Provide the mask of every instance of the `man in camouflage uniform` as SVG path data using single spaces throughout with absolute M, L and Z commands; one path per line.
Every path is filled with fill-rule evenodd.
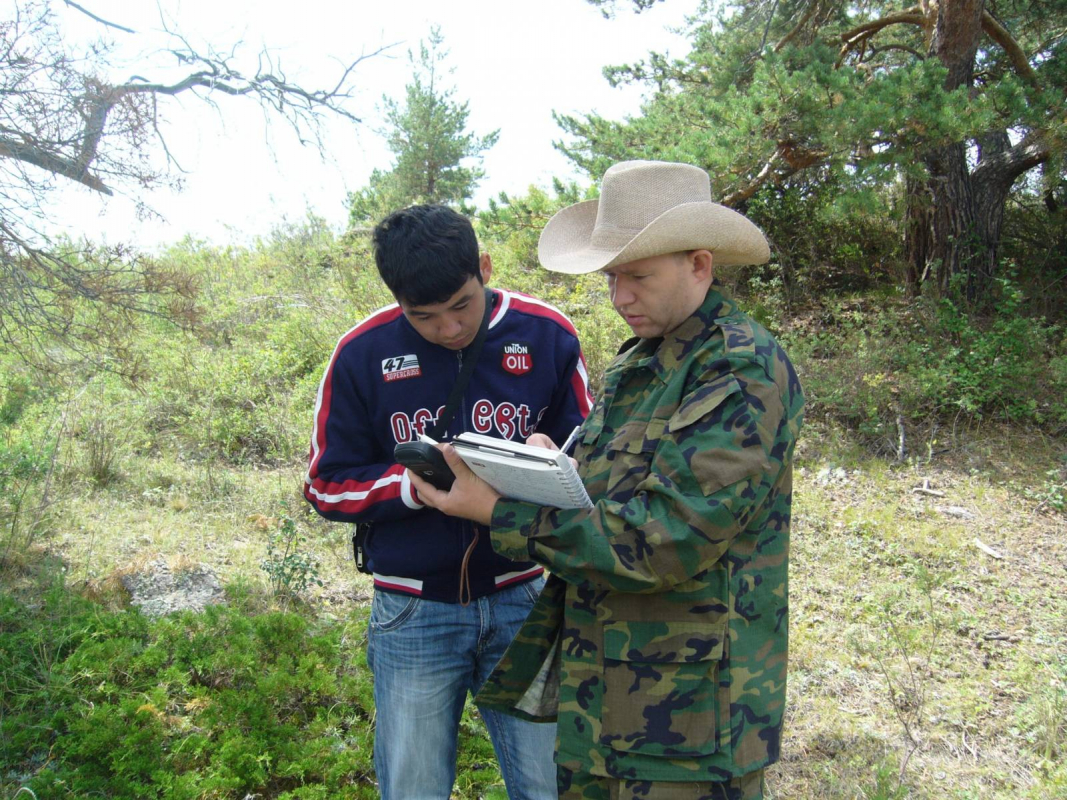
M 763 770 L 779 758 L 787 672 L 787 577 L 793 447 L 801 424 L 803 397 L 791 362 L 769 333 L 738 309 L 713 279 L 713 265 L 760 263 L 770 257 L 765 238 L 745 217 L 711 202 L 708 175 L 696 167 L 656 162 L 623 162 L 606 172 L 600 199 L 562 209 L 547 225 L 538 248 L 542 262 L 550 270 L 575 273 L 599 270 L 606 274 L 614 306 L 639 338 L 607 368 L 602 393 L 579 433 L 575 458 L 595 508 L 563 510 L 503 499 L 468 471 L 450 446 L 443 449 L 458 478 L 448 494 L 413 478 L 422 499 L 448 513 L 490 524 L 494 548 L 511 559 L 533 558 L 553 574 L 518 636 L 477 698 L 478 704 L 533 720 L 558 719 L 557 763 L 561 797 L 592 800 L 753 800 L 763 797 Z M 530 443 L 556 446 L 535 434 Z

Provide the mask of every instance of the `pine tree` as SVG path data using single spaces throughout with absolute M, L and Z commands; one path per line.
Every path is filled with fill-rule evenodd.
M 448 53 L 444 48 L 440 29 L 435 27 L 431 32 L 428 43 L 420 42 L 418 58 L 409 51 L 413 72 L 411 82 L 407 85 L 403 105 L 388 97 L 383 98 L 385 127 L 382 132 L 394 157 L 393 168 L 387 171 L 374 170 L 367 186 L 349 196 L 351 225 L 360 226 L 375 222 L 394 210 L 415 203 L 436 203 L 458 206 L 469 200 L 484 174 L 478 165 L 483 154 L 497 142 L 499 129 L 480 138 L 466 129 L 470 104 L 454 100 L 455 88 L 443 85 L 452 71 L 444 66 Z
M 1017 178 L 1042 166 L 1047 188 L 1063 180 L 1065 127 L 1062 106 L 1067 79 L 1064 4 L 1033 0 L 994 5 L 991 0 L 944 0 L 903 8 L 887 0 L 858 4 L 829 0 L 707 0 L 690 26 L 692 53 L 675 61 L 653 53 L 645 62 L 605 69 L 610 82 L 646 84 L 651 93 L 639 115 L 619 123 L 594 114 L 556 117 L 572 140 L 556 146 L 595 177 L 621 158 L 660 158 L 695 163 L 710 171 L 716 196 L 727 205 L 740 206 L 766 185 L 793 186 L 827 175 L 837 184 L 857 192 L 899 181 L 907 185 L 906 247 L 912 291 L 925 275 L 934 278 L 943 293 L 960 275 L 970 301 L 980 301 L 995 272 L 1006 201 Z M 614 7 L 612 0 L 589 0 L 600 7 Z M 647 0 L 631 0 L 639 11 Z

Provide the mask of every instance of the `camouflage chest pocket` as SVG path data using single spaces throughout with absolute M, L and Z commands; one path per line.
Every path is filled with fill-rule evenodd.
M 628 421 L 618 429 L 606 445 L 605 454 L 609 464 L 605 492 L 609 499 L 625 503 L 635 494 L 639 485 L 651 475 L 653 457 L 666 429 L 666 420 L 662 419 Z
M 718 730 L 718 673 L 724 650 L 727 620 L 723 619 L 713 623 L 681 622 L 637 622 L 615 621 L 604 624 L 604 688 L 601 743 L 615 750 L 664 757 L 685 757 L 711 754 L 717 750 Z
M 668 422 L 667 429 L 681 452 L 685 453 L 688 470 L 706 496 L 749 477 L 765 474 L 770 470 L 770 463 L 763 448 L 763 439 L 758 434 L 759 429 L 751 414 L 742 405 L 738 411 L 737 399 L 743 396 L 742 387 L 732 375 L 725 375 L 695 389 L 683 401 Z M 729 438 L 724 438 L 722 431 L 732 431 Z M 727 425 L 723 416 L 732 413 Z

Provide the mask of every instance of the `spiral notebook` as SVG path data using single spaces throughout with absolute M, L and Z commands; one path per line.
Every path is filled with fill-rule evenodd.
M 593 504 L 571 460 L 565 453 L 488 436 L 464 432 L 456 436 L 451 442 L 466 464 L 479 476 L 505 497 L 560 508 L 592 508 Z

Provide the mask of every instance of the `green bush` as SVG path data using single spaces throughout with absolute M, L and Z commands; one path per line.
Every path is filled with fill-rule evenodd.
M 41 797 L 177 798 L 242 798 L 251 794 L 266 798 L 376 798 L 372 766 L 373 694 L 364 651 L 367 608 L 356 610 L 347 622 L 321 622 L 288 612 L 254 613 L 238 604 L 151 620 L 134 611 L 109 612 L 69 593 L 58 582 L 33 606 L 0 593 L 0 793 L 9 796 L 23 785 Z M 500 781 L 485 731 L 475 714 L 466 713 L 462 726 L 458 797 L 479 798 Z
M 1023 312 L 1023 294 L 1009 278 L 999 278 L 994 313 L 987 320 L 975 320 L 947 298 L 938 303 L 937 328 L 950 344 L 943 361 L 948 383 L 942 402 L 952 403 L 968 413 L 989 413 L 1010 420 L 1043 422 L 1048 412 L 1042 408 L 1041 393 L 1032 389 L 1040 387 L 1047 369 L 1049 343 L 1058 333 L 1057 329 L 1047 326 L 1043 318 L 1027 318 Z M 1049 405 L 1054 417 L 1063 415 L 1063 397 L 1061 393 L 1056 409 Z
M 371 772 L 368 676 L 358 638 L 345 624 L 316 628 L 299 616 L 279 612 L 250 617 L 238 609 L 214 607 L 201 614 L 188 613 L 152 622 L 133 612 L 107 613 L 56 588 L 37 612 L 6 597 L 0 598 L 0 638 L 4 672 L 0 785 L 13 790 L 9 775 L 41 796 L 90 796 L 145 798 L 243 797 L 250 792 L 277 798 L 304 787 L 317 787 L 332 797 L 374 797 Z
M 773 245 L 775 259 L 767 265 L 731 270 L 743 286 L 752 280 L 761 283 L 778 278 L 782 279 L 782 288 L 792 299 L 819 298 L 829 293 L 868 291 L 891 285 L 899 274 L 901 257 L 900 239 L 889 193 L 872 191 L 861 193 L 843 189 L 837 177 L 817 175 L 781 186 L 767 185 L 754 195 L 742 211 L 763 230 Z
M 260 566 L 267 575 L 274 595 L 286 601 L 313 585 L 322 586 L 323 582 L 319 577 L 319 562 L 307 547 L 307 537 L 298 527 L 297 523 L 283 505 L 283 513 L 276 528 L 268 532 L 267 553 Z
M 303 223 L 283 226 L 250 248 L 216 248 L 189 239 L 164 253 L 161 262 L 196 278 L 204 311 L 197 329 L 183 333 L 159 325 L 138 339 L 138 355 L 149 367 L 137 390 L 127 389 L 127 401 L 142 408 L 148 434 L 140 452 L 170 440 L 183 454 L 200 459 L 222 457 L 233 463 L 285 463 L 304 456 L 315 392 L 323 367 L 338 337 L 372 307 L 379 297 L 350 298 L 350 289 L 363 287 L 362 266 L 367 254 L 358 245 L 340 243 L 319 219 L 311 218 Z
M 53 397 L 53 390 L 33 383 L 18 368 L 0 363 L 0 568 L 6 566 L 12 558 L 16 559 L 43 533 L 50 529 L 53 504 L 63 483 L 52 479 L 64 435 L 64 427 L 56 422 L 59 416 Z
M 812 414 L 824 414 L 853 427 L 876 452 L 896 453 L 902 428 L 910 445 L 917 430 L 928 432 L 960 415 L 1043 426 L 1055 432 L 1067 422 L 1067 374 L 1061 368 L 1064 350 L 1063 331 L 1039 318 L 1029 318 L 1022 313 L 1023 298 L 1012 280 L 1000 279 L 994 314 L 982 317 L 967 313 L 945 298 L 935 304 L 908 302 L 899 296 L 830 302 L 816 317 L 788 329 L 780 337 L 800 370 Z

